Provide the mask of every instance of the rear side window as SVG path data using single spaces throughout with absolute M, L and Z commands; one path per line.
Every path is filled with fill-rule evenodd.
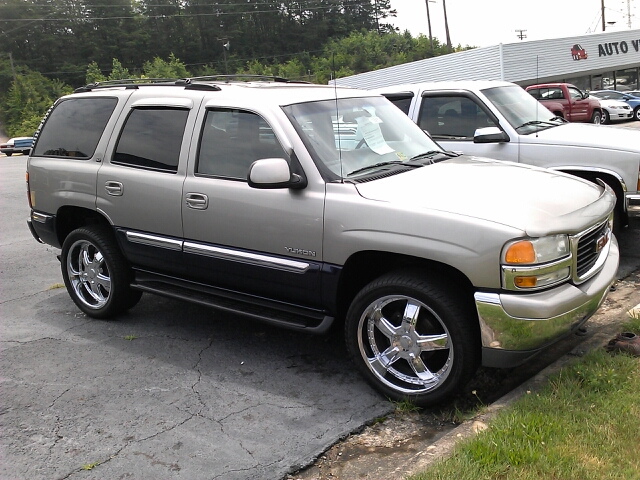
M 169 172 L 177 172 L 180 152 L 189 110 L 170 108 L 137 108 L 132 110 L 124 126 L 117 145 L 112 163 Z
M 38 137 L 32 156 L 50 156 L 59 157 L 90 158 L 94 154 L 105 127 L 114 110 L 118 100 L 114 98 L 71 98 L 60 102 L 51 112 Z

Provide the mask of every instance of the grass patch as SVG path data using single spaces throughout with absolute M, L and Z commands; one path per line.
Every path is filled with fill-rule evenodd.
M 632 332 L 640 336 L 640 311 L 634 309 L 629 312 L 629 318 L 621 325 L 622 331 Z
M 51 290 L 56 289 L 65 288 L 65 285 L 61 283 L 55 283 L 47 288 L 47 290 Z
M 420 407 L 416 406 L 414 403 L 407 399 L 400 401 L 392 401 L 395 407 L 395 413 L 400 415 L 408 413 L 412 413 L 421 411 Z
M 95 463 L 86 464 L 82 466 L 82 469 L 85 470 L 91 470 L 100 464 L 102 462 L 93 462 Z
M 638 450 L 640 439 L 640 359 L 627 355 L 611 355 L 601 350 L 589 353 L 574 365 L 566 368 L 551 378 L 544 389 L 527 395 L 500 413 L 487 430 L 457 446 L 450 458 L 436 464 L 424 473 L 411 477 L 412 480 L 441 479 L 520 479 L 524 480 L 561 479 L 597 480 L 604 479 L 640 479 L 640 457 Z
M 123 338 L 127 339 L 125 340 L 132 341 L 137 338 L 136 335 L 128 335 Z

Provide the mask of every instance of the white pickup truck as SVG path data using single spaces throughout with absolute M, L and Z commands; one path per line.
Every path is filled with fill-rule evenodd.
M 445 82 L 406 84 L 375 90 L 392 101 L 445 149 L 472 155 L 523 163 L 567 172 L 591 181 L 599 178 L 613 188 L 617 197 L 616 214 L 618 227 L 628 223 L 627 209 L 630 199 L 640 199 L 640 132 L 596 125 L 567 123 L 552 113 L 518 85 L 500 81 L 450 81 Z M 517 186 L 511 186 L 513 193 L 517 195 Z

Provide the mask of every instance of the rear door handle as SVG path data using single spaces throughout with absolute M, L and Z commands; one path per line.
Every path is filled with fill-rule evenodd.
M 108 181 L 106 182 L 105 183 L 105 191 L 106 189 L 108 195 L 115 196 L 122 196 L 123 194 L 123 184 L 119 182 L 115 181 Z
M 208 196 L 204 194 L 198 193 L 187 193 L 185 196 L 185 200 L 188 207 L 193 209 L 204 210 L 208 208 Z

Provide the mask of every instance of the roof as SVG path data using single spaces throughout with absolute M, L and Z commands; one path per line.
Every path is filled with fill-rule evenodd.
M 459 81 L 420 82 L 396 85 L 375 89 L 374 92 L 380 93 L 408 91 L 423 90 L 438 90 L 442 89 L 453 90 L 467 90 L 474 91 L 503 86 L 509 86 L 513 83 L 496 80 L 461 80 Z
M 310 101 L 327 100 L 363 96 L 370 96 L 374 93 L 350 88 L 302 83 L 287 83 L 279 81 L 256 81 L 242 82 L 238 81 L 200 80 L 189 81 L 168 79 L 163 81 L 136 83 L 130 81 L 98 83 L 77 89 L 74 95 L 98 95 L 103 96 L 107 92 L 129 91 L 134 89 L 141 93 L 144 92 L 144 97 L 170 98 L 183 98 L 200 99 L 204 97 L 213 101 L 216 97 L 224 98 L 227 103 L 237 97 L 245 104 L 248 99 L 259 103 L 265 103 L 268 94 L 268 102 L 272 104 L 285 105 Z

